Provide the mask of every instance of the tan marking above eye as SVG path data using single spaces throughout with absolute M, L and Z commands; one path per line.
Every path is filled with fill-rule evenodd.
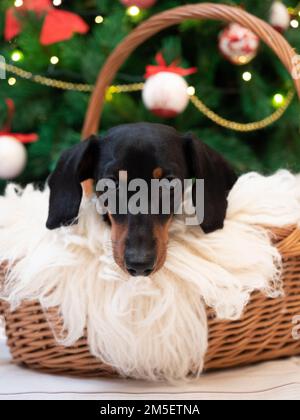
M 161 179 L 163 174 L 163 172 L 162 168 L 158 167 L 154 169 L 152 174 L 154 179 Z

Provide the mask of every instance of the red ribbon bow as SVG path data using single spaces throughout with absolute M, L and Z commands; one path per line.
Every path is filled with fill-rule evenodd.
M 148 65 L 146 68 L 146 73 L 144 77 L 147 79 L 148 78 L 161 72 L 168 72 L 175 73 L 182 76 L 186 76 L 197 72 L 197 68 L 195 67 L 190 68 L 186 69 L 178 66 L 179 62 L 177 60 L 168 65 L 167 64 L 161 52 L 159 52 L 158 54 L 157 52 L 155 59 L 158 65 L 156 66 L 152 65 Z
M 8 114 L 6 123 L 4 125 L 3 130 L 0 130 L 0 135 L 3 136 L 5 135 L 14 137 L 14 138 L 23 144 L 36 142 L 38 139 L 38 135 L 33 133 L 29 134 L 13 133 L 11 131 L 11 126 L 14 114 L 15 114 L 15 105 L 13 100 L 11 99 L 7 99 L 5 100 L 8 110 Z
M 18 14 L 25 14 L 29 11 L 34 11 L 39 16 L 45 15 L 45 18 L 40 38 L 41 45 L 48 45 L 66 40 L 71 38 L 75 32 L 85 34 L 89 29 L 89 27 L 81 17 L 71 12 L 60 10 L 53 8 L 51 0 L 23 0 L 23 4 L 20 8 L 12 7 L 7 10 L 6 16 L 4 36 L 6 40 L 10 40 L 17 36 L 22 30 L 22 25 L 18 18 Z

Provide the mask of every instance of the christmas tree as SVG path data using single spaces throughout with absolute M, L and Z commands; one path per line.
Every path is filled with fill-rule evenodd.
M 14 180 L 21 184 L 32 182 L 44 182 L 63 150 L 79 142 L 84 117 L 91 93 L 73 89 L 68 91 L 63 83 L 62 89 L 47 86 L 44 79 L 33 79 L 34 74 L 69 83 L 93 85 L 100 69 L 117 44 L 140 23 L 152 15 L 174 7 L 190 3 L 199 3 L 199 0 L 158 0 L 149 8 L 136 7 L 143 1 L 95 0 L 68 0 L 30 1 L 36 6 L 43 5 L 42 10 L 23 10 L 26 0 L 1 0 L 0 7 L 1 55 L 8 65 L 6 79 L 0 80 L 0 132 L 7 118 L 7 99 L 11 97 L 15 106 L 11 131 L 17 133 L 37 133 L 39 141 L 26 145 L 28 157 L 26 169 Z M 260 120 L 271 114 L 286 101 L 289 90 L 293 89 L 293 81 L 279 60 L 267 46 L 261 44 L 254 58 L 242 66 L 234 64 L 219 51 L 219 34 L 226 26 L 223 22 L 189 20 L 163 31 L 142 45 L 127 61 L 118 74 L 115 84 L 143 83 L 146 65 L 155 64 L 155 55 L 160 51 L 167 63 L 180 62 L 182 67 L 197 67 L 197 73 L 187 76 L 186 80 L 208 107 L 224 118 L 239 122 L 250 122 Z M 299 104 L 295 98 L 281 118 L 264 129 L 247 132 L 236 132 L 212 122 L 190 103 L 186 110 L 175 118 L 162 118 L 153 114 L 142 104 L 141 92 L 108 94 L 102 120 L 101 133 L 118 124 L 142 121 L 160 122 L 172 125 L 182 132 L 193 131 L 204 141 L 220 151 L 234 166 L 238 172 L 257 170 L 267 173 L 283 167 L 296 171 L 300 170 Z M 81 20 L 81 29 L 74 30 L 75 34 L 59 42 L 55 39 L 42 42 L 41 36 L 56 37 L 58 32 L 54 29 L 45 35 L 45 24 L 48 2 L 52 9 L 72 12 Z M 291 21 L 283 34 L 296 50 L 300 52 L 299 1 L 287 0 L 283 2 L 291 14 Z M 239 6 L 268 22 L 273 1 L 248 0 L 227 2 L 223 0 L 213 2 Z M 7 30 L 7 11 L 14 7 L 20 27 L 17 35 L 8 40 L 4 35 Z M 15 68 L 27 71 L 25 75 L 17 72 Z M 2 180 L 0 184 L 2 191 L 6 181 Z M 66 31 L 69 23 L 67 18 L 64 23 Z M 89 31 L 84 31 L 84 24 L 88 25 Z M 135 2 L 133 8 L 127 5 Z

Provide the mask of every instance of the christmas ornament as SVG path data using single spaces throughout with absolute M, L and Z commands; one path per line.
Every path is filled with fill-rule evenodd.
M 127 7 L 136 6 L 142 9 L 146 9 L 152 7 L 156 2 L 156 0 L 120 0 L 123 5 Z
M 9 136 L 4 136 L 0 134 L 0 179 L 4 179 L 6 180 L 16 178 L 22 172 L 25 167 L 27 160 L 27 155 L 26 150 L 23 144 L 18 141 L 15 137 Z
M 274 1 L 274 2 L 271 7 L 270 13 L 270 17 L 269 21 L 272 26 L 277 30 L 280 32 L 283 32 L 289 28 L 290 22 L 290 15 L 288 10 L 286 6 L 280 1 Z
M 259 38 L 250 30 L 236 23 L 232 23 L 224 29 L 220 34 L 219 39 L 219 48 L 222 54 L 230 61 L 234 64 L 243 65 L 248 63 L 256 56 L 259 45 Z
M 38 136 L 35 134 L 21 134 L 11 133 L 11 124 L 15 110 L 14 103 L 11 99 L 7 99 L 6 102 L 8 109 L 8 116 L 7 121 L 4 127 L 0 132 L 0 179 L 12 179 L 18 176 L 24 170 L 27 160 L 27 153 L 23 143 L 31 143 L 38 140 Z
M 183 77 L 196 72 L 196 68 L 185 69 L 178 66 L 178 62 L 174 62 L 168 66 L 160 52 L 156 55 L 157 66 L 150 65 L 146 67 L 145 82 L 142 94 L 143 101 L 147 109 L 151 110 L 157 116 L 165 118 L 170 118 L 174 117 L 185 110 L 189 101 L 188 86 Z
M 22 30 L 22 26 L 19 20 L 20 15 L 24 16 L 29 12 L 34 12 L 39 17 L 45 16 L 40 39 L 41 45 L 48 45 L 70 39 L 75 33 L 79 33 L 83 34 L 87 32 L 89 28 L 85 21 L 79 16 L 73 13 L 61 10 L 55 9 L 51 1 L 49 0 L 24 0 L 22 6 L 9 8 L 6 13 L 4 36 L 6 40 L 10 40 L 19 35 Z

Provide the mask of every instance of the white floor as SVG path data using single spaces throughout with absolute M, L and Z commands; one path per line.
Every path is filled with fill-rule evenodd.
M 199 400 L 210 399 L 268 399 L 272 400 L 276 399 L 300 400 L 300 358 L 267 363 L 242 369 L 238 369 L 205 375 L 200 379 L 191 383 L 174 385 L 145 383 L 140 381 L 127 380 L 87 379 L 80 379 L 48 375 L 35 372 L 13 365 L 10 361 L 10 356 L 3 339 L 0 339 L 0 400 L 13 399 L 76 399 L 97 400 L 106 399 L 110 400 L 117 399 L 131 400 L 142 399 L 174 399 L 178 400 L 187 399 Z

